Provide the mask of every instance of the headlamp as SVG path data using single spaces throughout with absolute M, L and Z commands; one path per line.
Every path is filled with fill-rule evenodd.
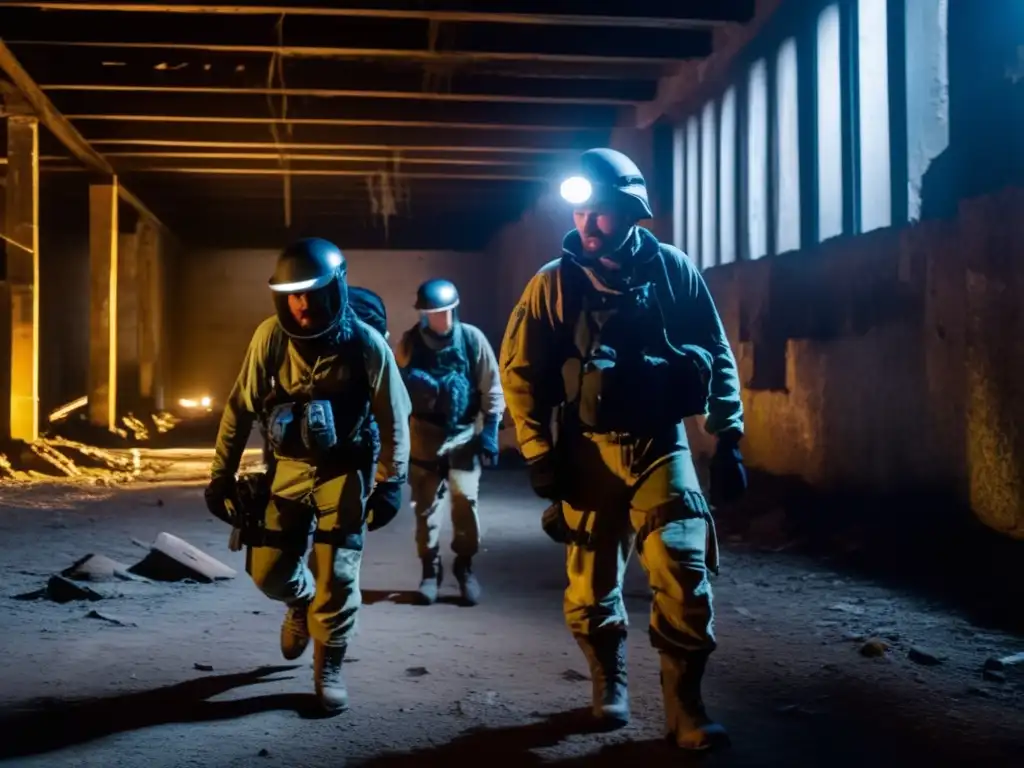
M 590 182 L 581 176 L 573 176 L 562 182 L 560 189 L 561 196 L 564 200 L 573 205 L 579 205 L 588 201 L 591 197 L 593 192 L 593 188 Z

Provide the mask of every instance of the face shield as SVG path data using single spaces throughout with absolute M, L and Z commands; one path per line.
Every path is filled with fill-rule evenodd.
M 297 339 L 314 339 L 326 334 L 336 326 L 347 303 L 347 292 L 341 269 L 341 256 L 332 254 L 328 259 L 327 269 L 318 275 L 294 280 L 272 280 L 270 284 L 276 310 L 280 323 L 288 335 Z

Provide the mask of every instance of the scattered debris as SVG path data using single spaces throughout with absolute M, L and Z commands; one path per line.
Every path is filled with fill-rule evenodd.
M 751 619 L 755 618 L 752 612 L 748 609 L 744 607 L 736 607 L 735 609 L 737 613 L 746 618 Z
M 908 659 L 918 664 L 929 666 L 935 666 L 940 664 L 944 661 L 944 657 L 942 657 L 928 649 L 918 646 L 912 646 L 908 653 Z
M 136 623 L 124 620 L 111 615 L 94 610 L 93 610 L 86 614 L 85 618 L 101 620 L 114 626 L 129 627 L 138 627 Z
M 210 672 L 214 671 L 214 667 L 209 664 L 196 662 L 193 666 L 195 670 L 200 671 L 206 672 Z
M 581 682 L 589 680 L 591 678 L 572 669 L 567 669 L 561 675 L 562 679 L 569 682 Z
M 88 554 L 60 573 L 63 577 L 77 581 L 106 582 L 117 580 L 125 580 L 140 581 L 144 579 L 129 572 L 128 566 L 100 554 Z
M 996 670 L 988 669 L 983 669 L 983 679 L 990 682 L 1005 683 L 1007 680 L 1005 673 Z
M 45 591 L 45 596 L 52 601 L 59 603 L 66 603 L 79 600 L 97 601 L 103 599 L 103 595 L 89 587 L 75 582 L 60 575 L 54 575 L 49 579 Z
M 270 752 L 265 748 L 261 748 L 257 754 L 260 757 L 268 757 L 270 756 Z
M 877 658 L 885 656 L 889 649 L 888 644 L 883 640 L 879 638 L 871 638 L 862 645 L 859 650 L 861 655 L 870 658 Z
M 993 657 L 986 660 L 984 664 L 984 669 L 992 671 L 1002 671 L 1008 668 L 1020 665 L 1024 665 L 1024 651 L 999 658 Z
M 237 575 L 236 571 L 185 541 L 168 533 L 164 532 L 159 534 L 150 548 L 149 554 L 141 561 L 129 569 L 131 573 L 158 581 L 178 582 L 189 579 L 208 584 L 216 580 L 233 578 Z
M 406 669 L 406 675 L 409 677 L 421 677 L 429 674 L 429 670 L 426 668 L 421 666 L 419 667 L 410 667 Z

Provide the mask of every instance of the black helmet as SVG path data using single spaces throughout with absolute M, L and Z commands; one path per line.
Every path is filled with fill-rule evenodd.
M 416 299 L 415 310 L 426 313 L 438 312 L 455 309 L 460 303 L 458 291 L 452 282 L 442 279 L 434 279 L 425 282 L 418 287 Z
M 275 270 L 269 281 L 280 323 L 289 336 L 299 339 L 310 339 L 322 336 L 336 327 L 348 302 L 346 281 L 347 265 L 341 250 L 331 242 L 320 238 L 306 238 L 297 241 L 283 250 L 279 256 Z M 286 298 L 291 294 L 312 294 L 311 298 L 322 301 L 330 320 L 325 327 L 319 327 L 314 331 L 301 328 L 292 316 Z
M 652 217 L 653 213 L 649 202 L 645 180 L 637 165 L 625 154 L 609 148 L 595 148 L 584 152 L 579 159 L 579 175 L 566 180 L 562 186 L 562 195 L 569 203 L 580 204 L 585 202 L 626 203 L 629 211 L 638 220 Z
M 378 294 L 366 288 L 361 287 L 349 286 L 348 291 L 349 302 L 358 318 L 363 322 L 376 330 L 386 339 L 388 335 L 386 308 L 382 299 Z

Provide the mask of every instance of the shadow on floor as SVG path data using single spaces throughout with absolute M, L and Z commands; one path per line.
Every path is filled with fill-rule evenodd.
M 532 768 L 544 765 L 578 765 L 618 767 L 634 764 L 639 765 L 669 759 L 673 754 L 662 742 L 640 741 L 608 746 L 599 755 L 554 762 L 544 759 L 532 751 L 556 746 L 573 736 L 597 733 L 593 722 L 586 708 L 547 715 L 539 722 L 502 728 L 472 728 L 446 744 L 405 753 L 387 754 L 363 760 L 354 760 L 349 764 L 363 768 L 451 768 L 458 765 L 485 764 L 491 761 L 519 768 Z
M 362 604 L 371 605 L 383 602 L 388 602 L 398 605 L 408 605 L 419 606 L 418 593 L 412 590 L 399 590 L 395 591 L 379 590 L 362 590 Z M 462 606 L 468 605 L 460 597 L 452 595 L 442 595 L 435 601 L 439 604 Z
M 0 711 L 0 760 L 45 754 L 112 735 L 166 724 L 227 720 L 269 711 L 290 710 L 308 719 L 325 717 L 314 694 L 274 694 L 227 701 L 211 702 L 206 700 L 237 688 L 291 679 L 278 673 L 298 669 L 297 665 L 258 668 L 248 672 L 202 677 L 149 691 L 71 701 L 44 699 L 27 702 L 17 709 Z
M 1024 562 L 1024 543 L 985 527 L 966 509 L 951 502 L 948 496 L 909 493 L 885 497 L 867 496 L 854 490 L 825 494 L 815 492 L 798 479 L 751 473 L 751 488 L 746 498 L 737 506 L 715 512 L 719 535 L 728 547 L 730 538 L 741 538 L 744 544 L 772 551 L 784 551 L 827 559 L 832 566 L 877 579 L 897 588 L 909 590 L 958 610 L 976 624 L 1024 634 Z
M 908 694 L 880 697 L 878 691 L 858 681 L 833 681 L 807 693 L 820 694 L 814 707 L 768 711 L 745 700 L 716 710 L 731 727 L 733 746 L 710 753 L 686 753 L 659 739 L 639 739 L 628 730 L 610 737 L 615 741 L 598 746 L 588 740 L 576 740 L 568 749 L 577 753 L 555 758 L 543 756 L 536 751 L 556 747 L 578 736 L 595 733 L 586 709 L 548 715 L 538 722 L 501 728 L 472 728 L 443 745 L 361 759 L 350 759 L 346 764 L 363 768 L 450 768 L 463 765 L 504 765 L 531 768 L 554 766 L 561 768 L 625 768 L 629 766 L 676 766 L 680 768 L 816 768 L 884 768 L 919 764 L 939 768 L 974 765 L 992 768 L 1014 768 L 1024 764 L 1024 738 L 1020 732 L 982 736 L 947 717 L 923 718 Z

